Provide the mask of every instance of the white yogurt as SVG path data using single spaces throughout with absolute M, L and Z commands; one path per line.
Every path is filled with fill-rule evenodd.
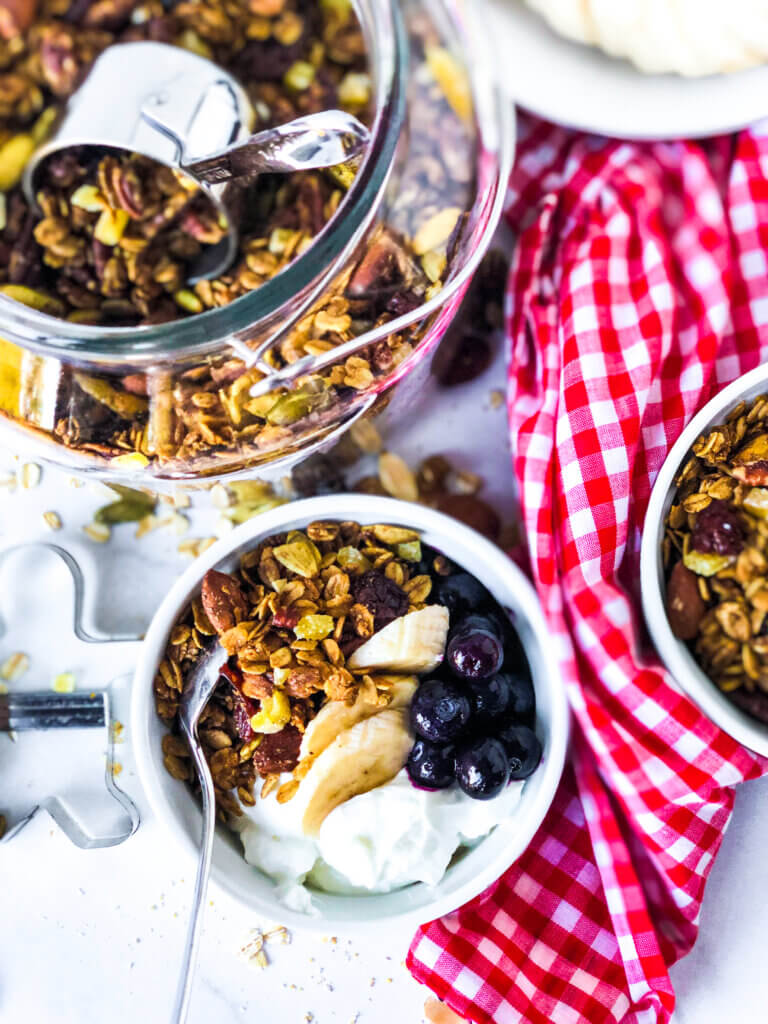
M 344 802 L 326 817 L 316 841 L 303 836 L 300 825 L 302 806 L 300 791 L 294 799 L 280 806 L 273 795 L 245 810 L 234 826 L 240 834 L 246 861 L 268 874 L 278 884 L 278 898 L 293 909 L 311 913 L 314 909 L 305 881 L 315 888 L 336 893 L 384 893 L 419 881 L 433 886 L 440 882 L 458 846 L 471 846 L 512 814 L 519 802 L 524 782 L 513 782 L 496 798 L 485 801 L 470 799 L 455 785 L 446 790 L 430 792 L 413 787 L 404 769 L 389 783 Z

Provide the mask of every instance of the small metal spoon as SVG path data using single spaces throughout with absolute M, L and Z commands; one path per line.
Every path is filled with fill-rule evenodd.
M 183 734 L 189 745 L 201 788 L 202 804 L 202 824 L 199 859 L 185 949 L 171 1024 L 183 1024 L 187 1017 L 201 933 L 204 902 L 209 878 L 215 827 L 215 797 L 212 776 L 198 736 L 198 725 L 200 717 L 217 685 L 225 652 L 217 645 L 202 657 L 185 683 L 179 711 L 179 720 Z

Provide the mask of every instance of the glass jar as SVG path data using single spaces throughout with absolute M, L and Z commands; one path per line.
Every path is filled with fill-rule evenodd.
M 331 444 L 359 417 L 388 403 L 391 389 L 410 376 L 415 383 L 455 312 L 471 276 L 490 241 L 501 212 L 513 148 L 512 112 L 496 93 L 488 47 L 466 5 L 446 0 L 355 0 L 367 45 L 374 105 L 370 148 L 332 218 L 303 252 L 263 285 L 229 303 L 173 322 L 134 327 L 91 326 L 54 317 L 0 295 L 0 444 L 86 474 L 130 478 L 157 486 L 162 480 L 208 479 L 258 468 L 282 473 L 291 462 Z

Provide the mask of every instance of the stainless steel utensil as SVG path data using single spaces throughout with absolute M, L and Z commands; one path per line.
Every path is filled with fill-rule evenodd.
M 226 655 L 218 645 L 201 658 L 185 684 L 179 711 L 179 722 L 190 749 L 200 784 L 202 801 L 202 823 L 200 853 L 188 931 L 172 1020 L 172 1024 L 183 1024 L 187 1017 L 201 933 L 204 903 L 210 871 L 215 825 L 215 797 L 212 777 L 197 732 L 200 717 L 218 682 L 222 665 L 226 662 Z
M 324 111 L 254 135 L 250 132 L 255 119 L 249 99 L 233 77 L 212 62 L 176 46 L 154 42 L 134 42 L 109 46 L 96 60 L 82 85 L 71 97 L 53 138 L 38 149 L 26 167 L 22 184 L 29 202 L 34 205 L 43 164 L 55 154 L 74 147 L 90 147 L 143 155 L 184 172 L 197 181 L 227 225 L 227 237 L 218 245 L 207 249 L 190 274 L 190 282 L 226 272 L 238 250 L 238 217 L 229 213 L 235 181 L 262 173 L 282 173 L 331 167 L 360 157 L 369 138 L 368 130 L 354 117 L 339 110 Z
M 59 694 L 48 691 L 0 694 L 0 732 L 42 730 L 57 728 L 90 728 L 108 725 L 108 712 L 107 695 L 103 693 L 85 693 Z

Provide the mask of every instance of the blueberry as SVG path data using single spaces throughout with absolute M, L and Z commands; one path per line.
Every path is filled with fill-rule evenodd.
M 479 611 L 490 606 L 493 602 L 493 598 L 484 586 L 473 576 L 465 572 L 457 572 L 446 577 L 442 577 L 435 581 L 433 593 L 436 602 L 448 608 L 453 622 L 457 622 L 461 618 L 474 611 Z
M 508 709 L 509 716 L 517 723 L 533 727 L 535 720 L 535 712 L 536 708 L 534 687 L 528 675 L 512 670 L 504 673 L 508 680 L 510 689 L 510 703 Z
M 432 679 L 421 683 L 411 704 L 411 723 L 414 731 L 423 738 L 438 743 L 443 743 L 453 740 L 463 732 L 470 718 L 471 708 L 469 699 L 455 682 Z
M 413 784 L 418 787 L 434 790 L 446 788 L 452 784 L 454 780 L 455 748 L 450 745 L 437 745 L 418 737 L 412 748 L 406 764 L 406 769 Z
M 450 633 L 446 653 L 448 665 L 456 676 L 466 679 L 486 679 L 495 674 L 501 667 L 504 657 L 502 640 L 497 626 L 488 616 L 478 615 L 471 615 L 462 620 Z
M 467 680 L 467 686 L 472 706 L 472 720 L 474 728 L 487 733 L 491 727 L 503 720 L 508 715 L 513 699 L 511 678 L 502 671 L 486 680 Z
M 513 724 L 508 724 L 499 731 L 498 738 L 506 749 L 510 768 L 510 779 L 521 780 L 528 778 L 535 770 L 540 762 L 542 754 L 542 747 L 538 738 L 532 730 L 525 725 Z
M 510 768 L 504 745 L 498 739 L 487 737 L 475 741 L 462 747 L 457 756 L 455 769 L 457 782 L 462 790 L 469 796 L 476 799 L 490 799 L 498 795 L 504 788 L 509 780 Z

